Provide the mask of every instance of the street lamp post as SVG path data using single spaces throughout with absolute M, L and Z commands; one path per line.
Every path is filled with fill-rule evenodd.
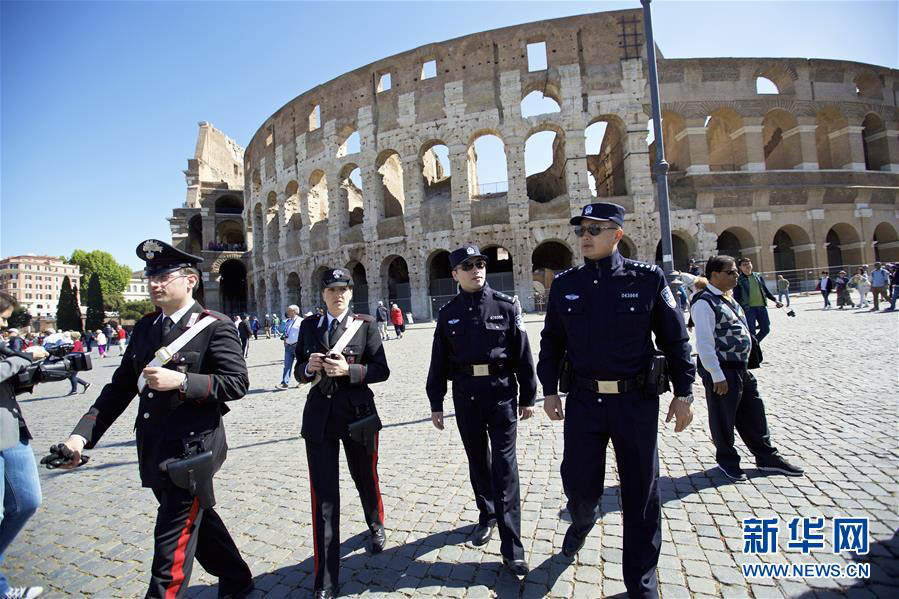
M 649 83 L 653 121 L 654 136 L 656 147 L 656 176 L 658 188 L 659 208 L 659 216 L 662 250 L 662 266 L 666 275 L 670 275 L 673 269 L 673 257 L 668 190 L 668 173 L 669 165 L 665 158 L 661 119 L 656 59 L 653 36 L 650 4 L 651 0 L 640 0 L 643 7 L 645 40 L 647 51 L 647 60 L 649 71 Z

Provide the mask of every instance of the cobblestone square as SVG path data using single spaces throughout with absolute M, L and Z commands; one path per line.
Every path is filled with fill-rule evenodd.
M 796 319 L 771 309 L 772 333 L 764 342 L 766 365 L 757 373 L 775 447 L 806 469 L 806 477 L 763 476 L 738 440 L 749 482 L 734 485 L 716 471 L 701 383 L 694 388 L 696 418 L 688 430 L 678 435 L 660 420 L 659 441 L 664 538 L 659 569 L 661 597 L 899 597 L 899 542 L 897 538 L 897 314 L 821 309 L 818 297 L 795 299 Z M 361 509 L 347 469 L 341 464 L 342 542 L 341 592 L 346 596 L 387 597 L 604 597 L 624 592 L 621 563 L 622 525 L 615 461 L 610 456 L 599 520 L 574 564 L 557 556 L 567 524 L 559 467 L 562 455 L 562 425 L 548 421 L 539 405 L 533 419 L 520 423 L 518 445 L 522 502 L 522 535 L 532 572 L 521 583 L 501 568 L 497 534 L 483 549 L 464 543 L 477 518 L 465 457 L 448 401 L 446 431 L 437 431 L 431 424 L 424 388 L 434 324 L 408 326 L 406 337 L 384 344 L 392 371 L 390 381 L 373 387 L 384 426 L 380 440 L 379 475 L 389 536 L 387 551 L 375 557 L 365 553 Z M 145 591 L 151 557 L 155 499 L 139 484 L 132 427 L 137 405 L 134 401 L 91 454 L 90 464 L 74 472 L 40 471 L 44 503 L 9 549 L 3 568 L 13 584 L 45 585 L 47 597 L 140 597 Z M 313 561 L 307 466 L 299 429 L 306 389 L 275 390 L 282 368 L 280 340 L 252 341 L 248 361 L 252 391 L 225 416 L 231 454 L 216 479 L 217 507 L 254 572 L 257 598 L 302 597 L 311 594 Z M 51 443 L 64 439 L 110 378 L 119 360 L 94 358 L 94 368 L 85 378 L 95 384 L 87 394 L 67 397 L 68 383 L 48 383 L 20 401 L 35 438 L 33 447 L 40 458 Z M 829 523 L 834 516 L 869 517 L 871 545 L 869 555 L 833 554 L 830 545 L 808 554 L 787 547 L 786 521 L 797 516 L 825 517 Z M 848 563 L 857 559 L 872 565 L 868 580 L 813 578 L 744 578 L 741 563 Z M 779 551 L 776 555 L 750 556 L 743 554 L 743 517 L 780 517 Z M 216 597 L 216 581 L 195 564 L 189 597 Z M 538 353 L 542 314 L 525 316 L 533 350 Z

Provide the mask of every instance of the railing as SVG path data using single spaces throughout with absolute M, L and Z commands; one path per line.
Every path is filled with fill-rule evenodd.
M 478 196 L 482 196 L 497 193 L 507 193 L 509 188 L 508 181 L 496 181 L 498 182 L 480 183 L 478 185 Z
M 777 291 L 777 275 L 783 275 L 790 284 L 788 291 L 792 294 L 797 293 L 815 293 L 822 271 L 827 271 L 831 277 L 836 276 L 841 270 L 846 272 L 849 279 L 858 272 L 859 267 L 866 266 L 869 280 L 873 269 L 871 265 L 857 264 L 853 265 L 823 266 L 816 265 L 810 268 L 761 272 L 769 289 L 776 295 Z

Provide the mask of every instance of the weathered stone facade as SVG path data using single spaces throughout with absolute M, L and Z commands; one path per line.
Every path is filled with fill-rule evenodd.
M 534 307 L 553 272 L 578 261 L 578 249 L 567 220 L 595 195 L 624 205 L 629 212 L 623 251 L 639 259 L 654 260 L 660 235 L 647 132 L 650 112 L 640 10 L 592 14 L 520 25 L 427 45 L 362 67 L 298 96 L 266 120 L 251 140 L 244 155 L 245 190 L 244 223 L 249 246 L 250 296 L 258 312 L 282 311 L 291 302 L 306 309 L 318 303 L 317 281 L 322 268 L 340 266 L 354 270 L 357 310 L 383 299 L 398 302 L 420 319 L 430 317 L 440 298 L 450 294 L 445 252 L 469 241 L 491 249 L 491 265 L 506 271 L 494 285 L 519 294 L 526 310 Z M 896 236 L 899 151 L 896 101 L 899 79 L 897 70 L 843 61 L 775 58 L 666 60 L 658 53 L 664 136 L 670 169 L 675 265 L 721 250 L 751 256 L 758 270 L 812 269 L 821 266 L 899 259 L 899 241 Z M 484 190 L 475 170 L 474 141 L 487 133 L 503 140 L 508 189 Z M 526 178 L 523 152 L 528 137 L 543 131 L 556 132 L 552 167 Z M 521 100 L 536 89 L 557 102 L 559 112 L 522 117 Z M 601 149 L 587 156 L 585 129 L 599 121 L 607 124 Z M 529 66 L 528 45 L 545 42 L 546 68 Z M 776 84 L 778 94 L 757 93 L 759 76 Z M 435 158 L 438 147 L 446 146 L 446 167 Z

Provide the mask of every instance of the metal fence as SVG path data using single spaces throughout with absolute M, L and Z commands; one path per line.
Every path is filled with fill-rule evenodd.
M 846 272 L 848 277 L 853 277 L 861 266 L 866 266 L 869 277 L 873 266 L 862 264 L 851 264 L 849 265 L 825 266 L 818 266 L 810 268 L 789 270 L 767 271 L 760 273 L 764 276 L 767 287 L 776 295 L 778 275 L 782 275 L 790 283 L 788 291 L 792 294 L 799 293 L 815 293 L 822 272 L 827 271 L 830 276 L 836 276 L 841 270 Z

